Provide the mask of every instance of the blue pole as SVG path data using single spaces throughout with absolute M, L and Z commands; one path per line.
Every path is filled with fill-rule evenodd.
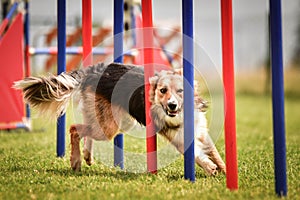
M 57 74 L 59 74 L 65 71 L 66 69 L 66 17 L 66 0 L 57 0 L 57 6 L 58 4 L 57 11 L 58 31 L 58 47 L 57 66 L 58 64 Z M 66 126 L 65 124 L 66 120 L 65 113 L 64 115 L 60 117 L 57 121 L 57 156 L 62 158 L 65 154 L 65 134 Z
M 2 34 L 5 30 L 9 22 L 9 21 L 13 15 L 18 6 L 18 2 L 15 2 L 12 6 L 7 14 L 3 20 L 0 24 L 0 38 L 1 40 L 1 36 Z
M 25 68 L 26 72 L 25 73 L 26 77 L 30 76 L 30 65 L 29 44 L 29 30 L 30 26 L 29 19 L 29 0 L 26 0 L 25 3 L 25 8 L 26 14 L 25 12 L 24 27 L 24 37 L 25 55 Z M 30 116 L 30 108 L 28 104 L 26 104 L 26 116 L 29 120 Z
M 18 2 L 15 2 L 12 6 L 8 13 L 6 17 L 6 19 L 10 20 L 18 6 Z
M 123 0 L 114 0 L 114 51 L 114 62 L 122 63 L 123 61 L 123 20 L 124 12 L 123 8 L 124 2 Z M 120 134 L 115 137 L 114 142 L 114 166 L 119 166 L 122 170 L 124 167 L 124 162 L 123 141 L 123 134 Z
M 285 125 L 284 102 L 284 91 L 283 68 L 282 45 L 282 37 L 281 14 L 281 0 L 270 0 L 270 10 L 271 40 L 271 55 L 272 77 L 272 90 L 273 112 L 273 126 L 274 148 L 275 179 L 275 190 L 278 196 L 287 196 L 287 188 L 286 165 L 286 155 L 285 132 Z
M 195 181 L 195 169 L 194 146 L 194 70 L 193 63 L 194 65 L 193 36 L 193 0 L 182 0 L 182 20 L 183 26 L 182 24 L 183 30 L 183 64 L 184 86 L 184 151 L 184 177 L 189 180 L 193 182 Z
M 26 11 L 25 15 L 24 26 L 25 40 L 24 42 L 27 47 L 29 44 L 29 0 L 26 0 L 25 3 L 25 11 Z

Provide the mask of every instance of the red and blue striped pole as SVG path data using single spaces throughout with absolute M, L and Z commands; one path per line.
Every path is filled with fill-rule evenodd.
M 196 181 L 195 180 L 195 168 L 194 145 L 194 48 L 193 43 L 194 45 L 193 38 L 193 0 L 182 0 L 182 16 L 183 38 L 183 65 L 184 87 L 184 177 L 192 182 Z
M 57 16 L 58 30 L 58 34 L 57 41 L 58 45 L 57 68 L 57 74 L 59 74 L 66 71 L 66 0 L 57 0 Z M 65 139 L 66 121 L 66 117 L 64 113 L 57 121 L 57 156 L 62 158 L 65 154 Z
M 122 63 L 123 61 L 123 21 L 124 11 L 123 7 L 124 5 L 124 1 L 122 0 L 114 0 L 114 31 L 113 29 L 114 35 L 114 62 Z M 124 154 L 123 147 L 124 143 L 123 138 L 123 134 L 118 134 L 114 139 L 114 166 L 118 166 L 122 169 L 124 169 Z
M 145 102 L 146 124 L 146 136 L 147 158 L 147 171 L 156 175 L 157 171 L 157 139 L 156 134 L 153 123 L 151 119 L 151 114 L 150 110 L 151 104 L 149 100 L 149 93 L 150 89 L 149 78 L 154 76 L 154 68 L 153 63 L 154 65 L 153 54 L 153 28 L 152 5 L 152 0 L 142 0 L 141 4 L 142 6 L 143 30 L 143 42 L 144 64 L 144 71 L 145 93 Z
M 271 58 L 272 80 L 272 91 L 273 113 L 273 126 L 274 148 L 275 179 L 275 191 L 278 196 L 287 196 L 287 187 L 286 164 L 286 154 L 285 131 L 285 122 L 284 99 L 284 87 L 283 68 L 282 45 L 282 35 L 281 12 L 281 0 L 270 0 L 270 8 L 271 44 Z
M 227 188 L 231 190 L 238 190 L 238 180 L 237 159 L 236 136 L 236 127 L 235 104 L 235 98 L 234 75 L 234 62 L 233 39 L 233 33 L 232 10 L 232 0 L 221 0 L 221 11 L 222 33 L 222 49 L 223 71 L 224 96 L 225 114 L 225 120 L 224 124 L 225 128 L 225 143 L 226 163 L 226 167 L 227 171 L 226 174 L 226 178 Z
M 18 6 L 18 2 L 15 2 L 10 9 L 4 20 L 2 22 L 0 28 L 0 37 L 6 28 L 9 22 L 9 21 L 13 15 L 13 14 L 17 8 Z
M 51 55 L 55 55 L 59 52 L 57 52 L 57 47 L 46 47 L 36 48 L 30 47 L 29 50 L 29 54 L 32 55 L 44 55 L 42 54 Z M 97 47 L 92 49 L 92 53 L 96 55 L 108 55 L 113 53 L 113 48 L 107 47 Z M 83 48 L 81 47 L 66 47 L 66 54 L 72 55 L 76 55 L 83 54 Z M 136 55 L 136 51 L 135 50 L 131 50 L 124 53 L 123 55 L 132 57 Z

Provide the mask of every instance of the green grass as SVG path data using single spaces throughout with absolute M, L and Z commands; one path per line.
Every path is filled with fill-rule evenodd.
M 67 134 L 67 148 L 65 158 L 56 158 L 56 140 L 55 125 L 46 119 L 40 118 L 33 118 L 34 131 L 30 133 L 20 131 L 0 132 L 0 199 L 136 199 L 277 199 L 274 190 L 274 178 L 273 153 L 271 99 L 258 93 L 252 94 L 238 94 L 236 102 L 238 151 L 239 191 L 232 192 L 226 189 L 226 180 L 224 175 L 213 177 L 206 176 L 201 168 L 196 167 L 196 183 L 191 183 L 183 179 L 183 159 L 180 155 L 176 160 L 167 166 L 160 169 L 157 175 L 153 175 L 145 173 L 133 173 L 128 170 L 122 171 L 105 165 L 99 161 L 99 155 L 95 165 L 89 167 L 84 164 L 81 172 L 76 173 L 71 170 L 69 164 L 69 139 Z M 300 159 L 299 133 L 300 127 L 300 99 L 289 94 L 285 101 L 286 115 L 287 160 L 288 188 L 288 199 L 300 199 L 300 167 L 299 163 Z M 127 151 L 140 152 L 145 152 L 145 145 L 143 140 L 136 141 L 129 136 L 125 137 Z M 222 135 L 216 144 L 224 159 L 224 138 Z M 159 137 L 160 148 L 166 143 Z M 68 118 L 68 125 L 72 122 L 72 117 Z M 96 147 L 96 151 L 101 155 L 101 150 Z M 134 161 L 133 165 L 139 165 L 138 161 Z M 107 157 L 111 159 L 113 155 Z

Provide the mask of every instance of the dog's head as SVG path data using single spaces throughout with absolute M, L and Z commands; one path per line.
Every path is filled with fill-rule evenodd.
M 150 93 L 150 102 L 154 105 L 160 105 L 163 109 L 166 115 L 170 117 L 174 117 L 178 116 L 181 112 L 183 108 L 183 78 L 177 73 L 170 71 L 163 71 L 158 74 L 150 79 L 151 90 Z

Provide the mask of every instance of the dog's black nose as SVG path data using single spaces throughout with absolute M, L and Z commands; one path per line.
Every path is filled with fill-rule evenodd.
M 171 110 L 175 110 L 177 108 L 177 104 L 173 103 L 169 103 L 168 106 L 169 109 Z

